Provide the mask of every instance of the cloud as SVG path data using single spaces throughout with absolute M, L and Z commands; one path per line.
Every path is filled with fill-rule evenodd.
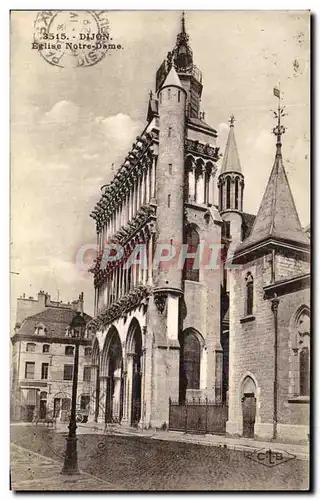
M 72 123 L 77 123 L 79 118 L 79 108 L 74 103 L 70 101 L 63 100 L 58 102 L 53 106 L 51 110 L 44 114 L 43 123 L 53 123 L 60 124 L 64 125 Z
M 119 147 L 123 148 L 124 146 L 129 148 L 134 140 L 136 135 L 140 131 L 141 127 L 140 122 L 134 121 L 127 114 L 118 113 L 117 115 L 104 118 L 98 117 L 98 122 L 101 126 L 104 132 L 106 138 L 108 142 L 110 142 L 115 149 Z

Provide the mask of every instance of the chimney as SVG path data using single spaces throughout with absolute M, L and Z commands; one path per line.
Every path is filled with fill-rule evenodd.
M 79 309 L 78 309 L 80 312 L 83 317 L 84 312 L 83 309 L 84 300 L 83 297 L 84 295 L 82 291 L 79 296 Z
M 46 305 L 46 295 L 43 290 L 40 290 L 39 294 L 38 292 L 38 303 L 40 307 L 41 305 L 41 309 L 44 309 Z

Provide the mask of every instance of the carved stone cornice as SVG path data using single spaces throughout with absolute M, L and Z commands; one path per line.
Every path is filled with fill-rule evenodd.
M 145 309 L 148 303 L 148 299 L 151 292 L 151 288 L 146 285 L 139 285 L 128 293 L 106 308 L 88 323 L 92 330 L 96 331 L 107 326 L 112 322 L 119 318 L 124 317 L 128 315 L 129 311 L 137 307 L 141 308 L 142 306 Z
M 219 147 L 213 147 L 208 144 L 204 144 L 199 142 L 200 141 L 194 141 L 186 138 L 185 143 L 185 152 L 195 153 L 195 154 L 200 156 L 206 159 L 209 159 L 215 162 L 219 160 Z

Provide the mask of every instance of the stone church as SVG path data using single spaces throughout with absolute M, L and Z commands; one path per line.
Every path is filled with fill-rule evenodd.
M 244 180 L 236 144 L 234 118 L 230 118 L 230 130 L 218 179 L 216 173 L 220 152 L 216 145 L 217 131 L 206 123 L 200 105 L 203 88 L 201 71 L 195 65 L 183 16 L 175 46 L 156 72 L 155 93 L 150 93 L 146 125 L 110 183 L 101 187 L 101 196 L 90 216 L 95 220 L 99 252 L 94 266 L 95 314 L 92 324 L 95 334 L 92 353 L 93 417 L 96 421 L 153 427 L 169 425 L 169 398 L 182 404 L 189 401 L 206 399 L 218 406 L 228 404 L 227 433 L 271 436 L 274 429 L 273 418 L 277 417 L 277 431 L 286 434 L 291 424 L 298 427 L 307 414 L 309 356 L 308 303 L 308 237 L 301 227 L 282 162 L 280 134 L 277 146 L 276 159 L 257 217 L 243 212 Z M 277 331 L 277 367 L 275 372 L 274 347 L 275 327 Z M 277 394 L 277 413 L 274 412 L 274 390 Z M 214 200 L 215 186 L 218 186 L 219 198 Z

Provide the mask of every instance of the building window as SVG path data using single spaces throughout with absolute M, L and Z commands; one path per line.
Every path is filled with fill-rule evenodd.
M 35 350 L 36 344 L 34 343 L 27 343 L 26 347 L 26 351 L 29 352 L 35 352 Z
M 68 411 L 71 409 L 71 399 L 69 398 L 62 398 L 61 406 L 61 410 Z
M 86 347 L 84 350 L 84 355 L 87 356 L 91 356 L 92 352 L 92 351 L 91 347 Z
M 183 362 L 185 375 L 187 384 L 186 387 L 188 389 L 200 389 L 200 366 L 201 348 L 200 343 L 198 338 L 195 334 L 191 332 L 186 335 L 183 342 Z
M 190 257 L 185 259 L 184 268 L 184 279 L 192 281 L 199 281 L 199 263 L 194 257 Z M 186 235 L 187 253 L 195 254 L 197 252 L 200 241 L 198 233 L 194 228 L 188 228 Z
M 172 98 L 171 97 L 171 89 L 168 89 L 167 91 L 168 99 Z
M 41 370 L 41 379 L 48 379 L 48 370 L 49 364 L 47 363 L 42 363 Z
M 50 345 L 46 344 L 44 344 L 42 350 L 43 353 L 49 353 L 50 349 Z
M 64 374 L 63 378 L 64 380 L 71 381 L 73 377 L 73 365 L 64 365 Z
M 222 230 L 222 237 L 230 239 L 231 237 L 231 230 L 230 232 L 231 222 L 229 221 L 223 221 Z
M 231 205 L 230 196 L 231 198 L 231 182 L 230 177 L 228 177 L 226 183 L 226 208 L 229 209 Z
M 289 382 L 289 396 L 294 398 L 299 396 L 306 397 L 310 396 L 310 337 L 311 333 L 310 326 L 310 309 L 306 306 L 301 306 L 295 314 L 291 328 L 289 366 L 289 371 L 291 375 Z
M 90 397 L 89 395 L 81 395 L 80 400 L 80 409 L 83 410 L 87 410 L 89 409 Z
M 309 396 L 310 391 L 309 376 L 309 348 L 307 347 L 303 347 L 299 354 L 299 375 L 300 395 L 303 396 Z
M 169 174 L 172 175 L 172 164 L 170 163 L 168 164 L 169 168 Z
M 74 353 L 74 347 L 72 346 L 66 346 L 65 349 L 65 355 L 73 355 Z
M 172 127 L 169 127 L 168 130 L 168 137 L 171 137 L 172 131 Z
M 235 209 L 238 209 L 239 207 L 239 178 L 236 178 L 235 183 Z
M 91 380 L 91 367 L 89 366 L 84 366 L 83 371 L 83 381 L 88 382 L 92 381 Z
M 170 209 L 171 196 L 169 193 L 168 198 L 168 206 Z
M 180 96 L 181 92 L 179 90 L 178 92 L 178 103 L 180 103 Z
M 34 379 L 35 371 L 35 363 L 33 362 L 26 362 L 25 365 L 25 379 Z
M 251 316 L 253 313 L 253 278 L 251 273 L 248 273 L 246 277 L 246 316 Z

